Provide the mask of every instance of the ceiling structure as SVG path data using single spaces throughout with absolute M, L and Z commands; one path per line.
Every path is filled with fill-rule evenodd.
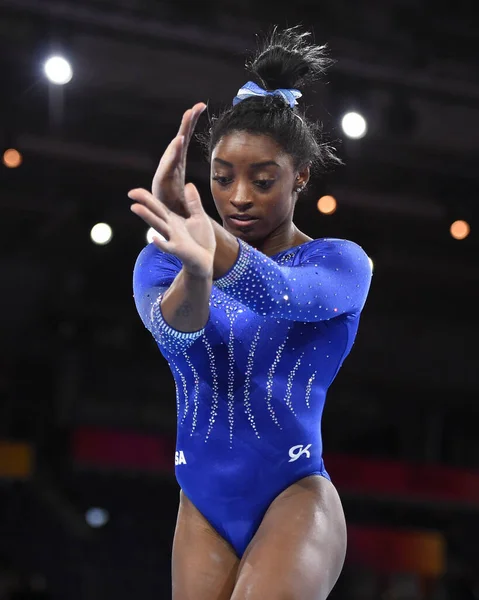
M 0 392 L 3 398 L 2 435 L 40 441 L 49 457 L 62 447 L 63 432 L 82 424 L 175 432 L 174 390 L 167 366 L 137 316 L 132 298 L 131 277 L 134 262 L 145 241 L 146 228 L 129 210 L 128 190 L 137 186 L 148 187 L 161 153 L 176 131 L 183 111 L 197 101 L 207 101 L 210 115 L 229 103 L 248 75 L 243 72 L 244 53 L 255 49 L 255 34 L 274 22 L 283 25 L 306 23 L 319 43 L 328 42 L 335 63 L 326 79 L 303 96 L 310 116 L 322 120 L 346 165 L 315 179 L 297 209 L 297 223 L 308 235 L 352 238 L 363 246 L 375 263 L 373 282 L 355 347 L 330 391 L 323 426 L 327 449 L 333 451 L 479 467 L 475 422 L 479 409 L 477 286 L 479 275 L 478 206 L 479 110 L 478 28 L 474 26 L 471 2 L 457 0 L 454 14 L 427 0 L 347 1 L 266 4 L 232 0 L 202 3 L 150 1 L 0 0 L 0 147 L 18 147 L 24 159 L 20 169 L 0 168 L 0 275 L 2 283 Z M 54 51 L 69 57 L 75 70 L 71 83 L 64 87 L 49 86 L 42 74 L 42 60 Z M 215 215 L 208 187 L 208 166 L 197 143 L 192 145 L 187 176 L 198 185 L 209 214 Z M 368 135 L 361 140 L 347 140 L 340 130 L 340 117 L 349 109 L 360 109 L 368 120 Z M 90 227 L 101 220 L 113 226 L 113 241 L 103 248 L 90 243 Z M 335 194 L 339 208 L 333 216 L 319 215 L 315 202 L 324 192 Z M 471 223 L 471 235 L 463 242 L 451 239 L 448 225 L 459 217 Z M 208 127 L 204 115 L 198 129 Z

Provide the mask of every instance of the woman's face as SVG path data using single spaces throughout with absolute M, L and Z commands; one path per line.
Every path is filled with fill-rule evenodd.
M 219 214 L 227 231 L 248 242 L 263 240 L 273 234 L 278 233 L 284 228 L 289 228 L 292 218 L 297 195 L 294 190 L 305 184 L 309 175 L 309 169 L 299 173 L 294 169 L 292 159 L 273 139 L 265 135 L 256 135 L 245 132 L 233 132 L 220 139 L 213 151 L 211 163 L 211 191 Z

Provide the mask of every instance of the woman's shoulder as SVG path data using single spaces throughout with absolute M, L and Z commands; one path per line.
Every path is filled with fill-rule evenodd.
M 325 237 L 310 240 L 291 250 L 296 250 L 298 254 L 298 258 L 306 259 L 312 256 L 324 256 L 333 254 L 346 255 L 361 255 L 366 254 L 363 248 L 358 243 L 348 239 Z

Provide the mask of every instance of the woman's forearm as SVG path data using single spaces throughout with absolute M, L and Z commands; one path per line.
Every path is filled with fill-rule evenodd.
M 213 274 L 213 279 L 218 279 L 227 273 L 233 266 L 237 259 L 239 251 L 239 247 L 237 238 L 225 230 L 223 226 L 222 226 L 212 219 L 211 218 L 216 240 L 216 248 L 214 257 Z
M 212 273 L 207 277 L 201 277 L 193 275 L 183 269 L 178 274 L 170 287 L 165 293 L 161 303 L 161 311 L 164 321 L 171 327 L 182 332 L 193 332 L 201 330 L 207 323 L 209 316 L 209 302 L 212 285 Z

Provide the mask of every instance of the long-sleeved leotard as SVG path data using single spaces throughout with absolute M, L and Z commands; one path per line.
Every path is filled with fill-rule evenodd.
M 327 390 L 352 347 L 371 280 L 370 262 L 364 251 L 353 242 L 335 239 L 318 239 L 268 257 L 242 241 L 237 261 L 227 274 L 214 282 L 210 300 L 210 314 L 206 326 L 198 332 L 182 333 L 172 328 L 164 321 L 161 311 L 161 298 L 181 269 L 181 260 L 158 250 L 152 243 L 143 249 L 136 262 L 133 281 L 135 302 L 142 321 L 151 332 L 170 367 L 176 383 L 177 427 L 176 477 L 184 493 L 223 537 L 231 543 L 240 558 L 257 529 L 268 506 L 275 497 L 295 481 L 314 473 L 328 477 L 322 458 L 321 418 Z

